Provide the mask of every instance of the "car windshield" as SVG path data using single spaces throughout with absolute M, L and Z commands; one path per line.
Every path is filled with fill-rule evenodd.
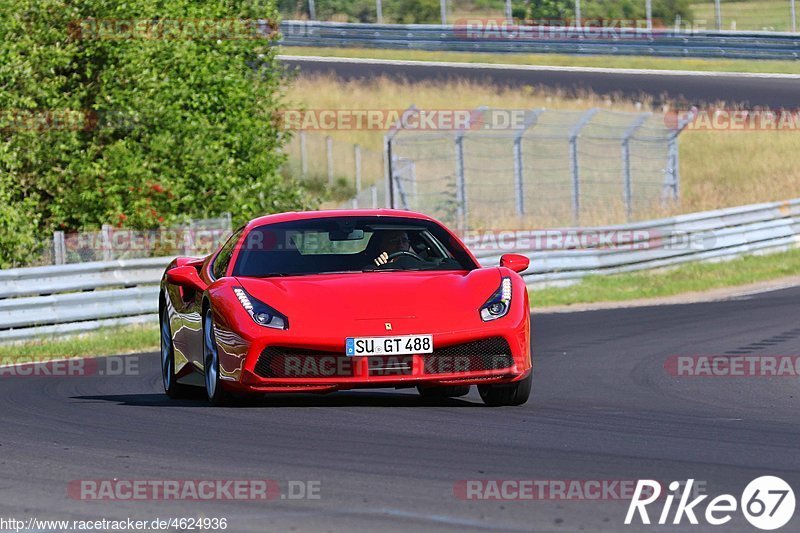
M 471 270 L 478 267 L 460 243 L 438 224 L 429 221 L 395 217 L 355 217 L 351 216 L 300 220 L 266 225 L 253 228 L 239 245 L 240 249 L 232 275 L 253 277 L 286 276 L 344 272 L 436 270 Z

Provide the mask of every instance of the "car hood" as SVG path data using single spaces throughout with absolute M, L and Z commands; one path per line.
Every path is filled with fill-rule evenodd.
M 242 287 L 252 296 L 268 304 L 287 316 L 293 333 L 315 337 L 333 334 L 346 336 L 428 333 L 454 331 L 480 325 L 479 309 L 499 286 L 501 278 L 498 268 L 485 268 L 471 271 L 423 272 L 372 272 L 265 278 L 237 278 Z

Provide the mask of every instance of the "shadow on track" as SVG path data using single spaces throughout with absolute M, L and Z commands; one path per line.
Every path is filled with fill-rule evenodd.
M 272 408 L 295 407 L 484 407 L 484 403 L 456 398 L 432 399 L 424 399 L 418 395 L 388 392 L 360 392 L 344 391 L 324 395 L 294 394 L 271 395 L 260 397 L 237 399 L 231 408 Z M 77 396 L 70 397 L 74 400 L 112 402 L 127 406 L 154 407 L 211 407 L 206 401 L 202 389 L 198 389 L 197 395 L 187 399 L 174 400 L 160 393 Z

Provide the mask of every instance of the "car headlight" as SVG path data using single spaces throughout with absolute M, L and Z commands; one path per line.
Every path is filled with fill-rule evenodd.
M 483 321 L 488 321 L 495 320 L 504 316 L 509 312 L 512 294 L 512 286 L 510 277 L 503 277 L 500 286 L 495 292 L 480 309 L 480 315 Z
M 288 329 L 288 319 L 282 314 L 273 308 L 251 296 L 242 288 L 236 287 L 233 290 L 237 298 L 242 306 L 256 323 L 262 326 L 283 330 Z

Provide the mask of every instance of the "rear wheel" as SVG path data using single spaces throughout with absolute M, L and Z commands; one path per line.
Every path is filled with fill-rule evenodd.
M 417 389 L 422 398 L 430 399 L 437 398 L 442 398 L 461 397 L 467 395 L 470 390 L 470 385 L 464 385 L 462 386 L 437 386 L 431 387 L 417 386 Z
M 203 337 L 204 369 L 206 390 L 209 401 L 212 405 L 216 406 L 229 405 L 231 398 L 230 394 L 223 387 L 220 382 L 219 362 L 218 351 L 214 335 L 213 320 L 213 316 L 210 308 L 206 310 L 203 322 L 203 329 L 204 333 Z
M 165 305 L 160 315 L 161 359 L 162 379 L 165 392 L 169 398 L 183 398 L 188 396 L 190 392 L 190 387 L 177 383 L 177 379 L 175 375 L 174 348 L 168 311 Z
M 511 384 L 495 385 L 480 385 L 478 388 L 480 395 L 486 405 L 494 407 L 499 406 L 513 406 L 525 404 L 529 398 L 532 386 L 532 371 L 525 379 Z

